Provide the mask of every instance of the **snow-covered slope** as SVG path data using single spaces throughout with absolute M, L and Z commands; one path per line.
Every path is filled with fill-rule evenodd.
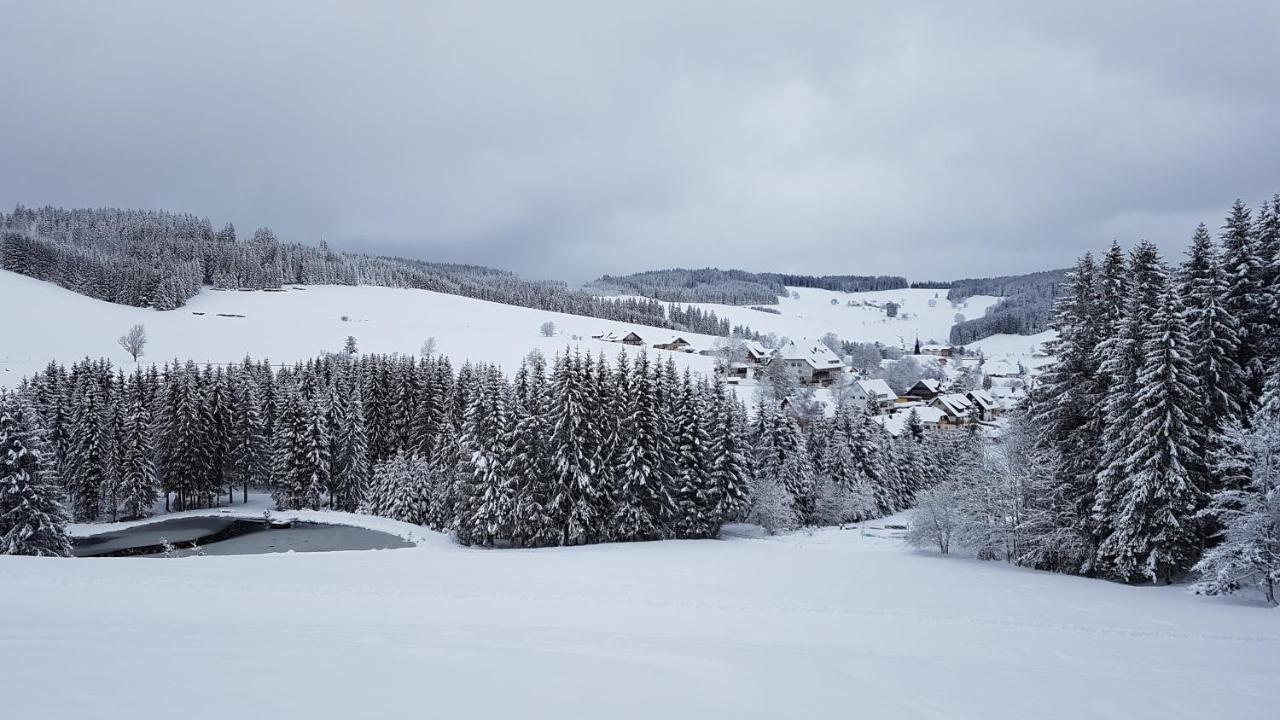
M 768 306 L 781 314 L 766 313 L 746 307 L 701 303 L 697 307 L 712 310 L 736 324 L 744 324 L 761 333 L 771 332 L 794 339 L 807 338 L 815 340 L 831 331 L 844 340 L 864 342 L 879 342 L 890 346 L 910 348 L 917 335 L 923 344 L 932 340 L 946 343 L 957 312 L 968 318 L 979 317 L 999 298 L 975 295 L 954 309 L 946 298 L 947 291 L 934 289 L 905 289 L 856 293 L 849 293 L 803 288 L 790 288 L 799 298 L 781 297 L 778 305 Z M 888 318 L 881 306 L 890 301 L 900 304 L 899 318 Z M 851 301 L 860 304 L 851 307 L 846 304 Z M 874 302 L 877 306 L 861 305 Z
M 41 559 L 0 556 L 0 715 L 13 718 L 172 718 L 284 718 L 826 718 L 854 716 L 877 718 L 1262 718 L 1272 716 L 1280 698 L 1275 659 L 1280 652 L 1280 621 L 1275 610 L 1189 595 L 1183 587 L 1138 588 L 903 550 L 896 540 L 833 529 L 786 537 L 664 542 L 521 551 L 487 551 L 433 543 L 400 550 L 165 559 Z
M 438 350 L 459 363 L 466 359 L 498 362 L 511 372 L 532 348 L 541 348 L 548 356 L 571 343 L 593 353 L 603 350 L 612 359 L 621 345 L 591 340 L 590 336 L 609 329 L 620 335 L 634 329 L 657 338 L 671 332 L 591 318 L 548 312 L 421 290 L 374 287 L 314 286 L 282 292 L 246 292 L 206 290 L 181 309 L 165 312 L 117 305 L 82 296 L 56 286 L 7 271 L 0 271 L 0 306 L 7 309 L 0 331 L 0 385 L 10 385 L 55 358 L 66 363 L 86 356 L 105 356 L 128 367 L 132 362 L 115 340 L 135 323 L 145 324 L 149 337 L 144 361 L 162 362 L 176 358 L 208 362 L 235 362 L 247 355 L 286 363 L 341 349 L 347 335 L 354 335 L 362 352 L 417 354 L 427 336 L 436 337 Z M 696 369 L 710 372 L 712 360 L 704 356 L 663 352 Z M 553 321 L 561 334 L 542 338 L 538 327 L 547 320 Z M 715 338 L 685 333 L 690 340 L 709 347 Z

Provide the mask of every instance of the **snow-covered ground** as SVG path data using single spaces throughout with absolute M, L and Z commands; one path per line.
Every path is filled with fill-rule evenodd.
M 658 338 L 671 332 L 599 319 L 548 312 L 421 290 L 374 287 L 314 286 L 280 292 L 203 291 L 183 308 L 165 312 L 113 304 L 79 295 L 49 283 L 0 269 L 0 306 L 18 309 L 7 314 L 0 338 L 0 386 L 15 384 L 18 379 L 44 367 L 52 358 L 66 363 L 85 357 L 108 357 L 129 368 L 133 362 L 115 341 L 134 323 L 145 324 L 149 338 L 143 363 L 191 359 L 201 362 L 237 362 L 247 355 L 286 363 L 313 357 L 324 351 L 340 351 L 347 335 L 356 336 L 361 352 L 417 354 L 427 337 L 436 337 L 437 349 L 458 363 L 468 359 L 499 363 L 512 373 L 523 356 L 536 347 L 548 356 L 573 344 L 593 353 L 603 351 L 612 359 L 622 345 L 592 340 L 591 335 L 610 330 L 620 335 L 634 329 Z M 649 350 L 708 373 L 713 365 L 710 357 Z M 538 328 L 550 319 L 560 332 L 556 337 L 543 337 Z M 684 333 L 689 340 L 709 348 L 715 338 Z M 219 317 L 219 313 L 245 317 Z
M 185 718 L 522 717 L 526 718 L 889 717 L 932 718 L 1149 718 L 1270 717 L 1280 702 L 1280 614 L 1256 605 L 1191 596 L 1182 588 L 1138 588 L 904 550 L 881 521 L 868 532 L 833 529 L 779 538 L 749 537 L 521 551 L 485 551 L 432 541 L 401 550 L 169 559 L 115 558 L 69 560 L 0 557 L 0 703 L 5 718 L 170 718 L 178 707 Z
M 696 307 L 714 311 L 721 317 L 728 317 L 733 324 L 744 324 L 761 333 L 771 332 L 794 339 L 806 338 L 816 340 L 831 331 L 844 340 L 862 342 L 879 342 L 885 345 L 910 349 L 917 335 L 923 344 L 932 340 L 946 344 L 957 312 L 968 318 L 981 317 L 987 308 L 998 302 L 998 298 L 987 296 L 973 296 L 954 309 L 946 298 L 947 291 L 935 289 L 904 289 L 856 293 L 847 293 L 796 287 L 791 289 L 799 298 L 782 297 L 777 305 L 763 306 L 778 310 L 780 314 L 767 313 L 744 307 L 695 302 Z M 900 304 L 899 317 L 888 319 L 882 305 L 890 301 Z M 848 307 L 850 300 L 860 304 Z

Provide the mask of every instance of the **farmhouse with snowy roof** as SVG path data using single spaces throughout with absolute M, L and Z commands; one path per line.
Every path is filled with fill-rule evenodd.
M 930 402 L 941 393 L 941 385 L 939 381 L 931 378 L 926 378 L 918 381 L 903 393 L 903 397 Z
M 834 383 L 845 370 L 845 365 L 836 353 L 820 342 L 812 343 L 805 341 L 801 344 L 792 341 L 779 351 L 771 362 L 782 362 L 795 373 L 801 383 L 825 386 Z
M 850 389 L 850 397 L 857 402 L 863 403 L 870 407 L 873 402 L 878 414 L 892 410 L 897 402 L 897 396 L 885 380 L 881 379 L 857 380 Z

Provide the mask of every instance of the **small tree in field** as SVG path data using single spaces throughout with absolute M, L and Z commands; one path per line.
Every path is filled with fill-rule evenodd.
M 945 483 L 918 494 L 918 506 L 912 513 L 906 540 L 911 546 L 919 548 L 936 546 L 942 555 L 949 554 L 961 525 L 961 500 L 952 484 Z
M 145 327 L 141 324 L 136 324 L 130 328 L 128 332 L 121 336 L 118 341 L 121 347 L 130 354 L 135 363 L 144 353 L 144 349 L 147 342 L 147 337 Z
M 554 322 L 550 321 L 545 321 L 540 327 L 541 334 L 545 337 L 551 337 L 555 335 L 556 331 L 556 326 Z

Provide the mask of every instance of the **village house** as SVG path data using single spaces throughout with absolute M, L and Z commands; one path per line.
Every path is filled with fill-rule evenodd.
M 941 422 L 947 425 L 960 426 L 977 419 L 977 412 L 974 402 L 964 393 L 946 393 L 935 396 L 930 403 L 930 407 L 941 411 L 943 415 Z
M 869 407 L 873 404 L 878 414 L 892 411 L 898 399 L 896 394 L 884 379 L 872 379 L 870 380 L 857 380 L 850 388 L 850 397 L 857 402 L 862 403 Z
M 752 340 L 741 341 L 743 352 L 740 357 L 731 361 L 725 366 L 719 366 L 718 370 L 724 374 L 727 380 L 731 383 L 741 379 L 751 379 L 757 376 L 772 358 L 774 351 L 763 346 L 760 342 Z M 700 354 L 711 355 L 716 355 L 718 350 L 702 350 Z
M 780 350 L 770 362 L 782 362 L 795 373 L 801 383 L 826 386 L 835 382 L 845 370 L 845 365 L 836 353 L 822 343 L 809 343 L 801 344 L 791 341 L 787 346 Z
M 636 333 L 632 331 L 623 336 L 618 342 L 626 345 L 637 346 L 644 346 L 644 340 Z
M 993 420 L 1001 413 L 1002 409 L 1000 405 L 991 394 L 985 390 L 979 389 L 974 389 L 965 394 L 973 404 L 975 409 L 977 419 L 984 422 Z
M 661 340 L 652 346 L 656 349 L 681 352 L 695 352 L 692 343 L 679 336 L 671 336 Z
M 907 391 L 903 393 L 903 397 L 909 399 L 920 400 L 928 403 L 941 394 L 941 385 L 939 381 L 934 379 L 921 379 L 911 386 Z

